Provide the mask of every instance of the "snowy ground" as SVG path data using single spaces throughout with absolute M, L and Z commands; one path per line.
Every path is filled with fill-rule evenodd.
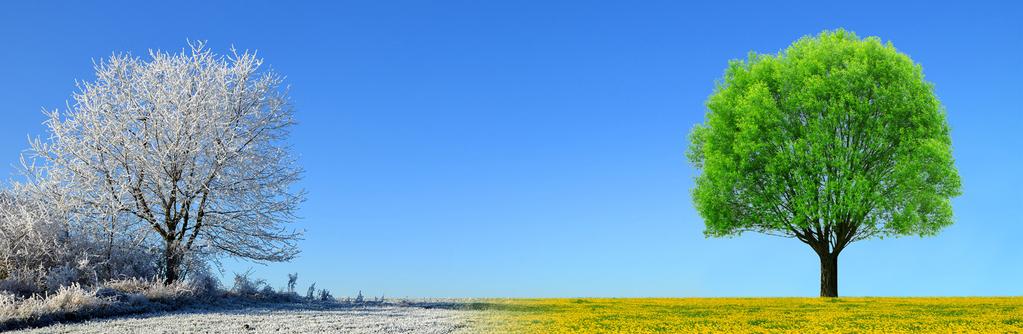
M 463 333 L 473 333 L 473 317 L 476 311 L 460 310 L 452 303 L 419 303 L 412 306 L 391 305 L 373 306 L 351 306 L 304 304 L 289 304 L 273 306 L 253 306 L 234 308 L 191 310 L 95 320 L 78 323 L 53 325 L 39 328 L 16 331 L 11 333 L 258 333 Z

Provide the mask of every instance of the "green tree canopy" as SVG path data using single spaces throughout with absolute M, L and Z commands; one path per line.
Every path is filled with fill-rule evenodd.
M 932 85 L 924 79 L 922 68 L 893 46 L 873 36 L 862 40 L 853 33 L 840 29 L 802 38 L 777 55 L 751 53 L 746 61 L 731 60 L 724 76 L 708 100 L 705 124 L 695 126 L 690 134 L 689 159 L 700 172 L 692 193 L 696 208 L 704 219 L 706 236 L 734 236 L 749 231 L 795 238 L 811 246 L 822 259 L 822 295 L 837 295 L 837 256 L 849 243 L 873 237 L 934 234 L 954 222 L 950 200 L 960 193 L 960 182 L 951 152 L 950 131 L 943 108 L 934 93 Z

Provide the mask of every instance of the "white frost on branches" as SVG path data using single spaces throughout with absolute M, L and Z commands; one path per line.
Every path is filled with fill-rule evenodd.
M 66 210 L 68 224 L 87 224 L 92 231 L 145 236 L 141 239 L 162 249 L 163 274 L 168 282 L 178 280 L 183 262 L 194 257 L 232 256 L 259 261 L 287 261 L 298 253 L 295 243 L 301 234 L 285 226 L 296 219 L 295 212 L 305 193 L 292 189 L 301 174 L 285 141 L 295 120 L 280 75 L 260 69 L 262 62 L 254 53 L 233 51 L 228 57 L 214 55 L 203 43 L 190 43 L 190 49 L 175 54 L 152 50 L 146 60 L 121 53 L 95 64 L 96 81 L 81 83 L 67 112 L 48 112 L 49 138 L 32 140 L 30 159 L 25 162 L 31 185 Z

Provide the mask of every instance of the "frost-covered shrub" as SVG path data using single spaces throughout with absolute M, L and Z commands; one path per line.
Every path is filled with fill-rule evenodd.
M 74 253 L 71 249 L 76 243 L 70 242 L 70 236 L 74 235 L 58 220 L 59 214 L 46 208 L 45 203 L 28 191 L 13 189 L 0 190 L 0 278 L 14 278 L 23 282 L 29 282 L 39 288 L 45 289 L 49 269 L 64 265 L 72 265 L 70 260 Z
M 295 293 L 295 287 L 297 283 L 298 275 L 297 273 L 289 273 L 288 276 L 287 291 L 290 295 Z
M 195 295 L 193 288 L 186 282 L 179 281 L 171 284 L 163 284 L 159 282 L 156 282 L 143 291 L 142 295 L 146 297 L 149 301 L 165 303 L 166 304 L 179 304 L 192 299 Z
M 271 296 L 275 296 L 277 293 L 272 287 L 268 285 L 264 285 L 260 291 L 261 296 L 267 296 L 267 297 Z
M 99 298 L 100 298 L 114 302 L 121 302 L 129 300 L 129 296 L 140 296 L 139 294 L 129 293 L 124 292 L 108 287 L 104 286 L 96 289 L 94 294 Z
M 95 262 L 94 269 L 97 274 L 97 280 L 100 282 L 116 279 L 131 278 L 151 278 L 159 276 L 159 267 L 160 251 L 156 248 L 143 245 L 139 246 L 118 246 L 110 247 L 106 244 L 104 249 L 100 249 L 96 251 L 101 254 L 94 259 Z
M 98 288 L 96 292 L 97 296 L 107 298 L 115 301 L 128 302 L 132 304 L 139 304 L 140 299 L 149 302 L 156 302 L 175 305 L 192 299 L 198 296 L 197 291 L 199 289 L 188 282 L 178 282 L 170 284 L 165 284 L 161 281 L 157 279 L 150 279 L 131 278 L 127 279 L 111 281 Z
M 39 181 L 26 184 L 14 183 L 11 189 L 0 190 L 0 279 L 14 279 L 22 286 L 35 286 L 37 290 L 26 294 L 27 290 L 15 293 L 24 297 L 32 293 L 54 293 L 62 287 L 78 284 L 83 287 L 90 287 L 112 279 L 134 277 L 152 277 L 157 274 L 155 267 L 158 257 L 137 233 L 132 221 L 115 219 L 106 221 L 98 221 L 80 215 L 80 205 L 61 197 L 68 192 L 59 185 Z
M 315 295 L 316 289 L 316 284 L 315 282 L 311 284 L 307 291 L 306 299 L 313 300 Z
M 268 287 L 267 282 L 263 279 L 251 279 L 251 271 L 247 271 L 244 273 L 235 273 L 234 282 L 233 292 L 239 295 L 257 295 L 262 291 L 264 286 Z
M 188 283 L 192 288 L 196 296 L 200 298 L 208 298 L 216 296 L 221 289 L 219 280 L 211 274 L 207 272 L 194 272 L 189 275 Z
M 77 285 L 78 283 L 79 275 L 77 269 L 68 265 L 64 265 L 51 269 L 47 274 L 45 281 L 47 291 L 58 291 L 60 288 L 69 286 L 73 284 Z
M 84 309 L 97 306 L 102 303 L 101 299 L 96 297 L 95 292 L 91 292 L 84 289 L 76 283 L 59 288 L 55 293 L 46 299 L 46 311 L 50 312 L 54 312 L 58 311 L 72 313 L 78 312 Z
M 321 289 L 319 295 L 319 300 L 322 301 L 334 301 L 334 298 L 329 291 L 325 289 Z
M 155 280 L 150 280 L 139 278 L 128 278 L 126 279 L 114 280 L 106 282 L 103 286 L 118 291 L 126 293 L 140 294 L 147 290 L 152 286 L 160 283 Z

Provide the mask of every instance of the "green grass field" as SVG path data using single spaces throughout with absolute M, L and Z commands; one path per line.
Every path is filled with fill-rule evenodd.
M 506 299 L 488 300 L 475 306 L 487 310 L 482 325 L 485 331 L 505 333 L 736 333 L 892 333 L 917 332 L 961 333 L 965 332 L 988 333 L 1023 333 L 1023 297 L 981 298 L 958 298 L 715 298 L 617 299 Z

